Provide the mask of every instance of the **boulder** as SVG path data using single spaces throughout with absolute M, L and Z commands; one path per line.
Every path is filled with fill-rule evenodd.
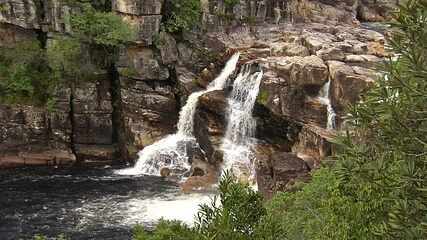
M 328 64 L 330 70 L 331 76 L 331 87 L 330 94 L 331 102 L 333 106 L 336 111 L 341 112 L 350 104 L 356 103 L 359 99 L 361 94 L 370 87 L 374 83 L 374 79 L 369 76 L 360 74 L 362 72 L 356 72 L 353 67 L 349 66 L 342 62 L 334 61 L 329 61 Z
M 292 147 L 292 152 L 307 163 L 312 170 L 319 167 L 322 160 L 331 155 L 333 150 L 333 146 L 332 142 L 336 135 L 334 131 L 319 127 L 314 125 L 306 124 L 301 129 L 298 134 Z
M 307 86 L 314 85 L 321 86 L 327 81 L 328 75 L 328 68 L 320 58 L 316 56 L 309 56 L 305 57 L 294 57 L 289 60 L 293 63 L 291 71 L 290 83 L 294 86 Z
M 310 168 L 304 160 L 291 153 L 279 151 L 268 145 L 262 144 L 256 147 L 257 164 L 256 165 L 256 174 L 258 189 L 263 195 L 265 198 L 270 199 L 276 192 L 292 190 L 294 184 L 299 181 L 307 181 L 309 177 Z

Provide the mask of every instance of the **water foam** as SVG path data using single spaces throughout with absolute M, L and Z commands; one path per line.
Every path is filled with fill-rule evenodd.
M 234 82 L 232 94 L 228 99 L 228 121 L 226 133 L 221 147 L 224 153 L 224 163 L 223 170 L 232 170 L 241 180 L 252 181 L 255 175 L 254 170 L 254 155 L 252 150 L 252 146 L 254 141 L 256 126 L 256 122 L 252 115 L 252 112 L 258 95 L 260 83 L 263 76 L 262 70 L 251 73 L 252 69 L 252 65 L 244 65 Z
M 160 175 L 161 168 L 166 168 L 176 170 L 181 173 L 188 171 L 191 167 L 188 162 L 188 151 L 191 151 L 190 146 L 194 146 L 197 142 L 193 134 L 194 128 L 194 115 L 196 111 L 199 97 L 204 94 L 211 91 L 223 89 L 226 85 L 228 77 L 235 71 L 239 59 L 240 53 L 235 53 L 228 61 L 219 76 L 211 82 L 205 90 L 193 93 L 189 96 L 185 105 L 181 110 L 179 116 L 179 120 L 177 125 L 178 129 L 177 133 L 172 135 L 167 136 L 151 145 L 146 147 L 138 153 L 139 157 L 134 167 L 117 171 L 116 173 L 124 175 L 136 175 L 140 174 L 155 175 Z

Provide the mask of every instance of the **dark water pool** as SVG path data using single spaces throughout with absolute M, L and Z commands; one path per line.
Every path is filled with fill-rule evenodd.
M 74 169 L 65 170 L 39 168 L 35 169 L 0 170 L 0 240 L 25 239 L 30 239 L 36 234 L 43 234 L 51 237 L 64 234 L 71 239 L 131 239 L 131 229 L 137 222 L 149 226 L 165 212 L 166 217 L 180 218 L 180 213 L 169 209 L 180 208 L 187 213 L 194 214 L 201 199 L 205 199 L 206 195 L 192 196 L 181 194 L 178 185 L 158 177 L 148 176 L 121 176 L 114 174 L 112 169 L 92 169 L 88 170 Z M 169 216 L 170 212 L 175 212 L 175 215 Z

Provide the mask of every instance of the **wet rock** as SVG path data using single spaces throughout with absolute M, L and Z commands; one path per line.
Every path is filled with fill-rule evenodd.
M 110 164 L 114 161 L 117 156 L 118 151 L 117 146 L 113 145 L 91 144 L 87 145 L 83 144 L 76 144 L 75 147 L 76 154 L 78 159 L 82 159 L 85 161 L 85 165 L 101 165 Z
M 220 116 L 225 116 L 228 104 L 227 105 L 227 101 L 225 93 L 223 90 L 218 90 L 214 91 L 211 91 L 199 97 L 199 103 L 202 108 L 209 111 L 214 113 Z

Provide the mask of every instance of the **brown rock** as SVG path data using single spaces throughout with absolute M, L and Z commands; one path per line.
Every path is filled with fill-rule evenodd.
M 339 112 L 343 111 L 348 104 L 354 104 L 359 100 L 361 93 L 368 89 L 375 81 L 370 77 L 365 75 L 361 75 L 354 71 L 354 69 L 342 62 L 330 61 L 328 63 L 331 74 L 331 102 L 335 110 Z

